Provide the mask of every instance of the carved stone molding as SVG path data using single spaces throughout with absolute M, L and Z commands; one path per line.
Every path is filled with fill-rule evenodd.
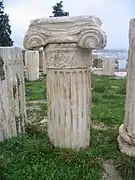
M 46 62 L 46 67 L 49 68 L 83 68 L 91 66 L 92 63 L 91 58 L 92 60 L 92 55 L 91 50 L 88 51 L 87 49 L 81 48 L 76 45 L 76 43 L 69 43 L 65 44 L 65 43 L 63 44 L 50 44 L 46 47 L 44 51 Z
M 100 49 L 105 47 L 106 43 L 106 36 L 105 32 L 101 29 L 102 22 L 101 21 L 98 17 L 92 16 L 78 16 L 76 17 L 61 17 L 37 19 L 32 21 L 27 32 L 26 33 L 24 40 L 24 48 L 27 49 L 39 48 L 48 44 L 57 43 L 75 43 L 82 48 L 96 49 Z

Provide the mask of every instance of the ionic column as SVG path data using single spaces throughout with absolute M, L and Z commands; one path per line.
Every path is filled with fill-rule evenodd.
M 121 152 L 125 153 L 130 156 L 135 156 L 135 19 L 133 19 L 130 21 L 129 38 L 129 45 L 128 62 L 128 66 L 127 85 L 126 97 L 125 106 L 125 114 L 124 123 L 120 126 L 119 131 L 118 141 Z
M 79 17 L 53 18 L 48 19 L 44 19 L 37 20 L 32 22 L 32 26 L 30 26 L 25 38 L 24 42 L 25 48 L 28 48 L 44 46 L 44 51 L 46 63 L 47 71 L 47 78 L 48 100 L 48 133 L 50 140 L 54 145 L 55 147 L 76 149 L 89 147 L 90 141 L 91 100 L 91 79 L 92 57 L 92 49 L 99 48 L 103 48 L 106 44 L 106 36 L 104 32 L 101 28 L 101 23 L 100 19 L 96 17 L 86 16 L 81 16 Z M 37 31 L 39 39 L 37 41 L 37 35 L 33 34 L 33 28 Z M 39 32 L 40 26 L 41 24 L 41 35 Z M 33 41 L 31 40 L 33 35 Z M 34 40 L 34 36 L 36 37 Z

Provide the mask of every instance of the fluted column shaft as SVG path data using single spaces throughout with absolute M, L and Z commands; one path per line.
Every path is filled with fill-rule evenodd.
M 126 96 L 125 107 L 125 116 L 124 123 L 120 126 L 119 130 L 119 134 L 118 139 L 119 145 L 121 152 L 125 153 L 130 156 L 135 156 L 135 19 L 133 19 L 130 21 L 129 38 L 129 44 L 128 63 L 128 67 L 127 86 Z
M 91 88 L 91 80 L 90 76 L 91 76 L 90 70 L 92 59 L 92 55 L 91 51 L 86 49 L 82 50 L 81 48 L 77 47 L 76 43 L 72 44 L 55 44 L 47 46 L 45 50 L 46 57 L 47 63 L 47 77 L 48 99 L 48 134 L 51 141 L 56 147 L 67 148 L 84 148 L 89 146 L 90 138 L 90 127 L 91 93 L 90 86 Z

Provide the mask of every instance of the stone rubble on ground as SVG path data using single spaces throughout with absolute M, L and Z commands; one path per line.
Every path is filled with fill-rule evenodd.
M 113 161 L 114 160 L 106 160 L 108 161 L 104 161 L 103 166 L 104 171 L 103 174 L 102 180 L 122 180 L 122 179 L 119 174 L 119 173 L 115 168 Z

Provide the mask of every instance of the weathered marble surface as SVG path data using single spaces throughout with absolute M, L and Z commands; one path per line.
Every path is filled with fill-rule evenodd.
M 105 47 L 106 43 L 106 36 L 104 32 L 101 28 L 102 23 L 100 19 L 96 17 L 88 16 L 81 16 L 79 17 L 68 17 L 41 19 L 36 20 L 32 21 L 24 39 L 24 47 L 27 49 L 41 48 L 40 47 L 44 46 L 44 57 L 46 62 L 47 72 L 48 103 L 48 133 L 50 140 L 56 147 L 67 148 L 71 148 L 76 149 L 89 147 L 90 143 L 90 131 L 91 109 L 91 80 L 92 58 L 92 49 Z
M 44 68 L 44 52 L 43 48 L 40 48 L 39 51 L 39 71 L 41 72 L 46 71 L 46 65 Z M 44 69 L 45 67 L 45 71 Z M 46 74 L 46 73 L 45 72 L 45 74 Z
M 101 57 L 102 61 L 102 74 L 104 75 L 111 76 L 115 75 L 115 59 L 111 57 Z
M 102 68 L 102 60 L 101 60 L 99 55 L 98 54 L 94 54 L 92 55 L 93 59 L 93 62 L 92 67 L 95 68 Z
M 96 56 L 93 56 L 93 68 L 92 72 L 95 74 L 100 75 L 104 75 L 111 76 L 115 75 L 116 64 L 116 60 L 112 57 L 98 56 L 100 57 Z
M 83 148 L 89 146 L 90 138 L 90 122 L 91 92 L 91 77 L 90 68 L 92 63 L 91 50 L 82 49 L 77 46 L 75 42 L 71 44 L 52 44 L 48 45 L 45 51 L 47 62 L 47 76 L 48 98 L 48 102 L 49 106 L 48 111 L 48 119 L 49 117 L 48 126 L 48 133 L 51 140 L 55 146 L 58 146 L 62 148 Z
M 26 78 L 27 80 L 32 81 L 39 79 L 39 51 L 34 51 L 28 50 L 26 51 L 25 52 L 25 64 Z
M 7 138 L 10 138 L 16 136 L 20 133 L 22 133 L 25 131 L 24 124 L 27 118 L 26 115 L 25 95 L 24 82 L 24 67 L 23 63 L 22 52 L 20 48 L 8 47 L 0 47 L 0 57 L 1 55 L 0 62 L 0 141 L 2 141 Z
M 31 23 L 27 32 L 26 33 L 24 40 L 24 48 L 28 49 L 39 48 L 51 43 L 77 43 L 78 46 L 82 48 L 86 48 L 99 49 L 104 48 L 106 44 L 106 36 L 105 32 L 101 29 L 102 22 L 101 21 L 98 17 L 92 16 L 78 16 L 74 17 L 57 17 L 38 19 L 31 21 Z
M 121 152 L 125 153 L 130 156 L 135 156 L 135 19 L 131 19 L 130 23 L 129 36 L 129 44 L 128 63 L 128 68 L 127 87 L 126 95 L 125 110 L 125 115 L 124 124 L 121 125 L 119 129 L 119 135 L 118 139 L 119 145 Z

